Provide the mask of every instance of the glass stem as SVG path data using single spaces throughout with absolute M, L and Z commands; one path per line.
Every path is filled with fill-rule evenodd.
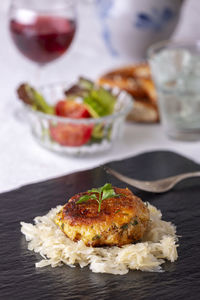
M 33 84 L 36 88 L 40 87 L 43 83 L 42 81 L 42 77 L 43 65 L 37 65 L 36 67 L 35 76 Z

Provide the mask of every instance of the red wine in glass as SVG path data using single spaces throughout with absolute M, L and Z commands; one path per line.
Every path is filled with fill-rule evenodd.
M 28 58 L 33 61 L 41 65 L 48 63 L 58 58 L 67 51 L 72 41 L 75 34 L 76 28 L 75 21 L 69 19 L 65 17 L 57 16 L 51 16 L 40 15 L 36 16 L 29 23 L 20 22 L 20 20 L 10 19 L 10 30 L 12 38 L 15 44 L 21 53 Z

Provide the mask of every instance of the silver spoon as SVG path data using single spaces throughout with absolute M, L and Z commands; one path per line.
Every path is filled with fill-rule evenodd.
M 152 181 L 144 181 L 133 179 L 123 175 L 120 173 L 110 168 L 105 166 L 104 169 L 105 167 L 106 172 L 112 175 L 118 179 L 128 184 L 141 190 L 156 193 L 161 193 L 166 192 L 173 188 L 177 183 L 185 179 L 193 177 L 197 177 L 200 176 L 200 171 L 196 172 L 191 172 L 169 177 L 164 179 Z

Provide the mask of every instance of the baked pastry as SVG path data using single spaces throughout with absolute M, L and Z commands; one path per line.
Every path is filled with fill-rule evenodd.
M 158 122 L 159 118 L 156 93 L 155 87 L 151 77 L 150 66 L 146 63 L 142 63 L 144 64 L 132 65 L 114 70 L 105 74 L 98 79 L 98 83 L 102 85 L 107 85 L 113 87 L 117 86 L 119 88 L 126 91 L 133 96 L 134 100 L 134 104 L 133 109 L 129 115 L 127 119 L 131 121 L 140 122 L 146 122 L 153 123 Z

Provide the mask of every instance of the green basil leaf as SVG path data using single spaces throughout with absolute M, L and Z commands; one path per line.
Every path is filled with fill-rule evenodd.
M 91 194 L 93 195 L 85 195 L 79 198 L 79 199 L 76 203 L 76 204 L 80 204 L 81 203 L 86 202 L 91 199 L 95 199 L 96 201 L 97 198 L 95 194 Z
M 110 198 L 114 196 L 115 198 L 116 194 L 115 191 L 112 189 L 108 190 L 103 190 L 102 199 L 103 200 Z
M 92 189 L 87 191 L 87 192 L 92 193 L 99 193 L 100 192 L 100 188 L 94 188 Z
M 101 187 L 102 191 L 105 190 L 111 190 L 112 189 L 113 191 L 112 185 L 110 183 L 106 183 L 105 185 Z
M 113 189 L 111 184 L 109 183 L 107 183 L 103 186 L 98 188 L 94 188 L 90 190 L 88 190 L 89 195 L 84 195 L 81 197 L 79 199 L 76 203 L 78 204 L 84 202 L 85 202 L 91 199 L 95 199 L 98 203 L 98 212 L 102 211 L 101 210 L 101 207 L 102 201 L 112 197 L 118 197 L 122 195 L 123 194 L 116 194 L 115 190 Z

